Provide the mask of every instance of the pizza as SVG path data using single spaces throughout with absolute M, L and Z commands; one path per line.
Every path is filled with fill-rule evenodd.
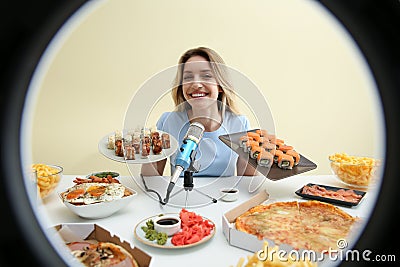
M 348 214 L 334 205 L 314 200 L 302 202 L 295 201 L 283 202 L 277 202 L 265 205 L 258 205 L 248 210 L 236 218 L 235 223 L 236 229 L 258 237 L 260 239 L 268 239 L 274 241 L 276 245 L 285 244 L 291 245 L 294 249 L 306 249 L 321 252 L 331 249 L 337 249 L 337 241 L 348 238 L 352 228 L 359 219 Z
M 139 267 L 138 263 L 128 251 L 121 246 L 111 242 L 81 241 L 75 241 L 77 242 L 72 242 L 67 245 L 70 249 L 73 256 L 77 258 L 84 266 L 93 267 Z

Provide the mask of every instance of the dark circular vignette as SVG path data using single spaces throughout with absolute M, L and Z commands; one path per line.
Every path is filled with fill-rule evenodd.
M 1 30 L 1 56 L 0 60 L 1 86 L 1 132 L 1 152 L 0 205 L 2 227 L 0 231 L 0 266 L 4 267 L 11 266 L 46 266 L 53 267 L 66 265 L 48 241 L 40 226 L 30 205 L 24 183 L 20 158 L 20 125 L 25 98 L 32 76 L 41 56 L 56 33 L 64 23 L 85 1 L 51 0 L 41 0 L 37 1 L 7 2 L 2 4 L 0 20 Z
M 384 178 L 376 205 L 371 214 L 371 218 L 354 248 L 360 251 L 372 250 L 371 258 L 376 255 L 395 255 L 398 263 L 400 256 L 397 236 L 398 228 L 394 216 L 400 212 L 400 207 L 398 197 L 398 190 L 400 190 L 398 153 L 400 132 L 399 131 L 400 122 L 399 118 L 400 110 L 399 100 L 400 82 L 400 0 L 383 0 L 379 1 L 367 0 L 338 0 L 334 1 L 322 0 L 322 4 L 329 9 L 351 34 L 369 64 L 382 100 L 386 127 L 386 162 L 384 172 Z M 347 262 L 342 262 L 341 266 L 347 266 L 359 264 L 364 265 L 368 263 L 375 266 L 378 262 Z M 393 262 L 386 262 L 380 264 L 396 264 Z
M 1 90 L 0 96 L 1 104 L 1 156 L 0 201 L 2 225 L 0 232 L 0 266 L 65 266 L 45 237 L 32 211 L 25 190 L 20 163 L 19 146 L 20 124 L 25 95 L 35 68 L 43 52 L 54 35 L 71 14 L 88 1 L 50 0 L 39 0 L 37 1 L 25 1 L 14 4 L 7 3 L 2 5 L 0 20 L 1 34 L 1 56 L 0 60 Z M 396 152 L 399 147 L 399 121 L 400 107 L 399 103 L 400 79 L 400 37 L 397 32 L 400 27 L 400 0 L 332 0 L 319 0 L 344 26 L 351 34 L 363 53 L 371 69 L 384 105 L 387 140 L 384 179 L 378 201 L 372 215 L 371 219 L 357 243 L 355 249 L 372 251 L 374 255 L 387 255 L 396 254 L 397 263 L 400 257 L 395 241 L 397 234 L 394 217 L 399 211 L 397 192 L 399 188 L 399 173 L 396 166 L 398 159 Z M 24 213 L 23 222 L 12 209 L 10 202 L 18 200 L 19 214 Z M 360 265 L 365 266 L 367 262 L 343 262 L 341 266 Z M 23 249 L 28 249 L 15 259 L 10 261 L 10 255 L 23 251 Z M 9 195 L 11 185 L 14 195 Z

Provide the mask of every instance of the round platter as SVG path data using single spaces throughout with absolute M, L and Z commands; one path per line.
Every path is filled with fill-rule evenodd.
M 204 217 L 201 217 L 205 220 L 207 220 L 214 224 L 214 227 L 210 234 L 198 242 L 191 244 L 186 245 L 176 246 L 171 243 L 171 236 L 170 238 L 169 236 L 167 241 L 164 245 L 160 245 L 155 242 L 157 241 L 151 241 L 145 238 L 145 233 L 141 228 L 142 226 L 146 226 L 146 222 L 150 219 L 154 221 L 155 219 L 161 215 L 155 215 L 151 217 L 145 219 L 140 222 L 135 226 L 134 233 L 136 239 L 145 244 L 149 246 L 165 249 L 178 249 L 187 248 L 200 245 L 207 242 L 208 241 L 214 236 L 216 231 L 215 227 L 215 223 L 208 219 Z M 178 215 L 179 217 L 179 214 L 175 213 L 167 213 L 162 215 Z
M 115 134 L 112 132 L 101 138 L 98 144 L 98 148 L 99 152 L 109 159 L 114 160 L 120 162 L 132 164 L 139 164 L 155 162 L 165 159 L 172 155 L 178 148 L 178 142 L 174 137 L 170 135 L 170 148 L 162 150 L 161 154 L 156 155 L 151 151 L 148 158 L 141 158 L 140 154 L 135 154 L 135 160 L 127 160 L 123 157 L 116 156 L 114 149 L 110 149 L 107 147 L 108 141 L 109 136 Z M 161 134 L 165 132 L 162 131 L 157 131 Z

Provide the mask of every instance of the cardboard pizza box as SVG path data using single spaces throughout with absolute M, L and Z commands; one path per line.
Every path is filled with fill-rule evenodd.
M 100 242 L 112 242 L 121 246 L 127 250 L 136 260 L 140 267 L 149 267 L 152 257 L 140 249 L 136 247 L 132 248 L 130 244 L 126 241 L 122 241 L 118 236 L 112 234 L 107 230 L 96 224 L 86 223 L 72 223 L 70 224 L 61 224 L 54 226 L 55 230 L 66 243 L 69 242 L 84 240 L 96 240 Z
M 251 252 L 256 253 L 263 249 L 266 241 L 270 247 L 278 247 L 279 249 L 290 253 L 297 250 L 300 256 L 304 254 L 301 253 L 306 250 L 304 249 L 298 250 L 294 248 L 288 244 L 283 244 L 277 245 L 273 240 L 267 239 L 260 240 L 256 236 L 237 230 L 235 226 L 235 219 L 242 214 L 254 206 L 259 205 L 269 200 L 269 193 L 265 191 L 261 191 L 248 200 L 244 202 L 232 209 L 223 214 L 222 219 L 222 223 L 223 233 L 226 239 L 231 246 L 234 246 Z M 315 255 L 317 259 L 319 259 L 318 265 L 326 262 L 329 263 L 337 264 L 337 259 L 331 259 L 329 256 L 327 257 L 318 252 Z M 308 253 L 304 255 L 310 255 Z M 293 255 L 292 253 L 287 255 Z
M 230 245 L 241 248 L 247 250 L 251 252 L 256 252 L 263 248 L 264 242 L 266 240 L 259 240 L 255 235 L 251 235 L 241 231 L 236 230 L 234 223 L 236 218 L 240 215 L 245 212 L 249 209 L 266 201 L 269 199 L 269 195 L 264 189 L 251 198 L 238 206 L 234 208 L 223 214 L 222 219 L 222 223 L 223 233 Z

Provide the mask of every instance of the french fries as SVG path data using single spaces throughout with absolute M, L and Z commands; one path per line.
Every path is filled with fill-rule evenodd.
M 46 197 L 49 194 L 54 190 L 61 178 L 62 167 L 54 167 L 44 164 L 33 164 L 32 167 L 36 172 L 37 181 L 37 185 L 39 190 L 40 196 L 42 198 Z
M 331 167 L 335 174 L 344 182 L 351 185 L 360 186 L 369 186 L 375 176 L 376 167 L 379 165 L 379 161 L 375 159 L 367 157 L 351 156 L 344 153 L 336 153 L 329 156 Z

